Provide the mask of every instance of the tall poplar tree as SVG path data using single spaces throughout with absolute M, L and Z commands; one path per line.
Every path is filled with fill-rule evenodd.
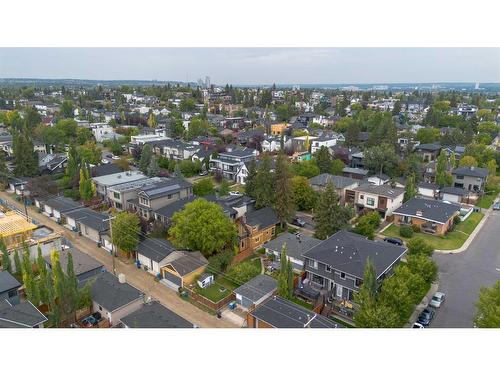
M 292 185 L 292 175 L 289 168 L 287 156 L 283 153 L 281 151 L 276 160 L 275 183 L 275 187 L 274 208 L 279 219 L 280 219 L 282 228 L 286 222 L 290 220 L 294 213 L 294 209 Z

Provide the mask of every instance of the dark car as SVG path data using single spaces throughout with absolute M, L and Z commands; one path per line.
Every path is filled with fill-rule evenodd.
M 427 307 L 421 312 L 417 320 L 417 322 L 425 327 L 427 327 L 431 322 L 433 318 L 435 313 L 433 309 L 429 307 Z
M 297 217 L 295 217 L 292 222 L 292 224 L 300 227 L 304 227 L 306 224 L 307 223 L 303 220 Z
M 102 318 L 100 313 L 98 312 L 97 312 L 83 319 L 81 325 L 84 327 L 89 327 L 96 326 L 101 319 Z
M 385 237 L 384 240 L 386 242 L 400 246 L 403 246 L 403 241 L 401 239 L 392 237 Z

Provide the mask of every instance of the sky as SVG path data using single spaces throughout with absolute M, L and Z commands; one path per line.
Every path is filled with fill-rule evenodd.
M 154 80 L 191 81 L 210 76 L 212 83 L 219 84 L 291 84 L 398 83 L 449 82 L 483 82 L 500 83 L 500 48 L 0 48 L 0 78 L 45 78 L 58 79 L 62 78 L 108 80 Z

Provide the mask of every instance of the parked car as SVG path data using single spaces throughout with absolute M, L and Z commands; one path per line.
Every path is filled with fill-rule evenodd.
M 386 242 L 400 246 L 403 246 L 403 241 L 401 239 L 392 237 L 385 237 L 384 240 Z
M 102 164 L 106 164 L 110 163 L 109 160 L 105 159 L 103 159 L 101 160 Z
M 500 201 L 496 201 L 498 202 L 494 203 L 493 208 L 492 206 L 493 210 L 500 210 Z
M 108 158 L 112 158 L 113 156 L 113 154 L 106 154 L 105 156 Z
M 415 322 L 412 327 L 413 328 L 421 329 L 425 328 L 423 325 L 417 322 Z
M 121 158 L 119 156 L 113 155 L 112 158 L 114 160 L 118 160 Z
M 297 217 L 295 217 L 292 222 L 292 224 L 300 227 L 304 227 L 306 224 L 307 223 L 303 220 Z
M 102 318 L 100 313 L 98 312 L 97 312 L 83 319 L 81 323 L 82 326 L 85 327 L 90 328 L 88 327 L 96 326 L 101 319 Z
M 242 194 L 241 192 L 237 191 L 230 191 L 229 194 L 231 196 L 241 196 Z
M 435 313 L 433 309 L 429 307 L 427 307 L 422 311 L 418 317 L 417 322 L 425 327 L 426 327 L 430 324 L 433 318 Z
M 430 306 L 438 309 L 445 300 L 445 294 L 441 292 L 436 292 L 432 298 L 429 304 Z

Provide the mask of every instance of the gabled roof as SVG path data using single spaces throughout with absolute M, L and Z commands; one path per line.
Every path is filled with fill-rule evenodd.
M 271 293 L 277 289 L 277 281 L 273 278 L 271 276 L 260 274 L 250 280 L 244 284 L 234 290 L 234 294 L 239 294 L 248 299 L 254 303 L 258 301 L 265 296 Z
M 460 205 L 429 199 L 417 198 L 411 198 L 392 213 L 404 216 L 416 217 L 441 224 L 445 223 L 458 211 L 460 211 Z
M 369 170 L 358 168 L 344 167 L 342 171 L 345 173 L 361 175 L 368 175 L 369 171 Z
M 138 310 L 120 319 L 123 324 L 130 328 L 193 328 L 194 325 L 185 319 L 163 306 L 158 301 L 154 301 L 148 304 L 145 304 Z
M 267 323 L 276 328 L 305 328 L 306 326 L 310 328 L 341 328 L 342 326 L 327 318 L 292 302 L 278 296 L 274 296 L 267 300 L 250 313 L 250 314 L 259 320 Z
M 104 232 L 109 230 L 109 217 L 103 214 L 86 207 L 82 207 L 65 213 L 65 216 L 73 219 L 77 222 L 94 229 L 100 232 Z
M 315 260 L 328 265 L 332 268 L 354 276 L 363 280 L 365 267 L 369 257 L 373 262 L 377 273 L 377 278 L 394 263 L 402 257 L 406 251 L 405 247 L 390 244 L 385 242 L 379 242 L 370 240 L 363 236 L 345 230 L 341 230 L 314 247 L 304 254 L 304 257 Z
M 437 151 L 441 149 L 442 147 L 440 144 L 430 143 L 426 144 L 420 144 L 414 148 L 417 150 L 428 151 Z
M 109 175 L 119 173 L 121 172 L 121 169 L 117 165 L 113 163 L 108 163 L 110 164 L 104 164 L 96 166 L 91 169 L 91 176 L 93 177 L 97 177 Z
M 292 258 L 302 260 L 303 258 L 303 254 L 321 242 L 321 240 L 302 234 L 301 233 L 300 238 L 296 235 L 288 232 L 284 232 L 276 237 L 276 238 L 268 242 L 263 246 L 267 249 L 281 253 L 284 244 L 286 247 L 286 254 Z
M 322 186 L 326 186 L 331 181 L 336 189 L 342 189 L 346 187 L 350 186 L 354 184 L 359 184 L 359 180 L 348 177 L 324 173 L 317 176 L 310 178 L 309 181 L 311 185 Z
M 398 197 L 404 193 L 405 189 L 402 188 L 392 187 L 389 185 L 382 185 L 366 184 L 362 185 L 352 189 L 359 192 L 377 195 L 387 197 L 393 199 Z
M 169 263 L 177 272 L 180 276 L 184 276 L 198 269 L 207 265 L 208 263 L 207 259 L 198 251 L 192 251 L 194 252 L 186 251 L 177 251 L 176 254 L 177 257 Z
M 152 260 L 157 263 L 160 262 L 167 257 L 167 256 L 177 249 L 167 240 L 158 238 L 146 238 L 138 244 L 136 251 L 147 258 Z
M 110 312 L 112 312 L 140 298 L 143 296 L 141 292 L 127 283 L 120 283 L 117 277 L 107 272 L 103 272 L 96 277 L 92 283 L 91 290 L 92 300 L 103 307 Z
M 142 188 L 138 195 L 149 197 L 147 198 L 153 199 L 171 194 L 178 192 L 182 190 L 193 186 L 190 182 L 181 178 L 174 178 L 167 181 L 160 182 L 153 185 Z
M 73 262 L 75 275 L 79 276 L 93 270 L 103 268 L 103 265 L 90 256 L 83 252 L 76 249 L 70 250 L 63 250 L 59 252 L 59 261 L 64 272 L 67 268 L 68 259 L 68 255 L 71 251 Z M 51 264 L 51 259 L 49 255 L 44 257 L 47 263 Z
M 487 169 L 486 168 L 474 167 L 460 167 L 452 170 L 452 174 L 459 175 L 470 176 L 472 177 L 485 178 L 487 177 L 489 173 Z
M 71 211 L 78 208 L 83 208 L 80 204 L 69 198 L 61 196 L 57 196 L 59 197 L 52 198 L 45 201 L 44 204 L 45 205 L 62 213 L 62 212 L 66 212 Z
M 10 290 L 19 288 L 22 284 L 7 271 L 3 270 L 4 271 L 0 271 L 0 293 L 2 293 Z
M 48 320 L 30 301 L 26 301 L 16 305 L 12 305 L 7 301 L 0 301 L 0 328 L 31 328 L 40 325 Z
M 258 226 L 262 229 L 278 224 L 280 221 L 277 216 L 273 208 L 269 206 L 267 206 L 258 210 L 252 211 L 246 214 L 246 223 L 252 226 Z

